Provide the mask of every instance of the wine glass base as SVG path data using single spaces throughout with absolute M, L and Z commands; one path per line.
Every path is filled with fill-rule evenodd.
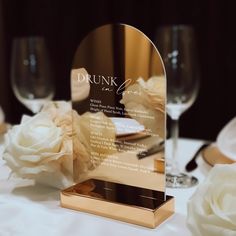
M 176 175 L 167 173 L 166 176 L 166 187 L 173 188 L 188 188 L 194 186 L 198 183 L 198 179 L 196 177 L 184 174 L 185 173 L 180 173 Z

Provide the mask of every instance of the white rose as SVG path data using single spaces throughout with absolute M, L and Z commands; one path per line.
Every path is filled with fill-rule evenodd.
M 67 136 L 62 128 L 57 126 L 53 121 L 52 116 L 49 112 L 42 112 L 32 117 L 24 116 L 22 118 L 21 124 L 13 127 L 6 135 L 6 147 L 3 158 L 11 169 L 13 173 L 20 177 L 34 179 L 38 182 L 60 188 L 66 187 L 72 183 L 72 175 L 69 170 L 68 164 L 69 158 L 72 162 L 71 156 L 72 152 L 72 142 L 68 140 Z
M 231 165 L 217 165 L 212 169 L 207 178 L 199 187 L 188 203 L 188 213 L 187 224 L 194 236 L 236 236 L 236 163 Z

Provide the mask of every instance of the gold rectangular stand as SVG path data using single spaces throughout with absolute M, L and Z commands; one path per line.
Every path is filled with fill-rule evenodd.
M 163 192 L 136 187 L 115 183 L 99 180 L 91 179 L 66 189 L 61 192 L 61 206 L 64 207 L 76 210 L 90 213 L 122 221 L 147 227 L 154 228 L 168 218 L 174 213 L 174 199 L 171 195 L 165 197 Z

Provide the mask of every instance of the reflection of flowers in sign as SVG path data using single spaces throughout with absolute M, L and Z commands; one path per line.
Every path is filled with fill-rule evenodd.
M 86 175 L 87 171 L 95 168 L 110 154 L 117 152 L 115 144 L 116 134 L 115 127 L 113 123 L 110 118 L 109 118 L 101 112 L 93 113 L 88 112 L 80 116 L 74 111 L 73 118 L 73 125 L 76 136 L 75 134 L 73 141 L 74 163 L 74 170 L 76 169 L 75 175 L 77 180 L 81 180 Z
M 164 76 L 153 76 L 146 81 L 142 78 L 137 79 L 137 81 L 133 84 L 128 86 L 123 93 L 123 97 L 121 103 L 125 105 L 126 112 L 128 110 L 128 115 L 137 120 L 139 123 L 144 125 L 147 129 L 151 129 L 154 132 L 158 134 L 162 137 L 164 137 L 164 131 L 163 126 L 164 128 L 165 114 L 165 95 L 166 91 L 165 82 Z
M 190 200 L 188 204 L 188 217 L 187 221 L 189 229 L 191 230 L 194 236 L 225 236 L 236 235 L 236 184 L 236 163 L 231 165 L 218 165 L 213 168 L 209 174 L 208 178 L 201 184 L 193 196 Z
M 72 135 L 71 126 L 71 109 L 69 103 L 62 102 L 57 104 L 53 103 L 44 108 L 44 110 L 32 117 L 27 116 L 23 116 L 20 124 L 13 127 L 6 135 L 6 148 L 3 157 L 7 164 L 11 169 L 13 174 L 20 177 L 33 179 L 37 182 L 50 185 L 59 188 L 64 188 L 72 183 L 72 150 L 71 133 Z

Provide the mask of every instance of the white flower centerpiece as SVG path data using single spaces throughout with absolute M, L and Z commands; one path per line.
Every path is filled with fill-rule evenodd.
M 187 223 L 189 228 L 194 236 L 236 236 L 236 164 L 232 164 L 230 165 L 217 165 L 212 169 L 207 178 L 199 187 L 188 203 L 188 214 Z
M 71 107 L 69 103 L 63 102 L 53 103 L 53 102 L 46 105 L 42 111 L 32 117 L 24 115 L 23 116 L 20 124 L 12 127 L 5 136 L 5 145 L 6 147 L 3 156 L 3 158 L 12 171 L 12 175 L 23 178 L 32 179 L 39 183 L 49 185 L 58 188 L 63 188 L 72 184 L 72 143 L 71 138 L 72 134 L 71 121 L 72 123 L 71 112 Z
M 87 171 L 93 169 L 102 162 L 105 157 L 115 151 L 115 149 L 111 150 L 102 148 L 97 149 L 90 144 L 90 119 L 96 119 L 108 124 L 98 130 L 103 136 L 108 138 L 111 142 L 110 146 L 114 146 L 115 140 L 115 127 L 111 120 L 101 112 L 95 113 L 87 112 L 81 115 L 71 108 L 71 104 L 67 102 L 61 101 L 59 102 L 50 102 L 37 114 L 32 117 L 23 115 L 21 123 L 12 127 L 5 136 L 5 149 L 3 154 L 3 158 L 12 171 L 11 175 L 22 178 L 31 179 L 38 183 L 55 187 L 61 189 L 71 186 L 74 182 L 74 178 L 79 181 L 84 179 Z M 103 158 L 95 163 L 91 154 L 93 152 L 98 152 L 102 154 Z

